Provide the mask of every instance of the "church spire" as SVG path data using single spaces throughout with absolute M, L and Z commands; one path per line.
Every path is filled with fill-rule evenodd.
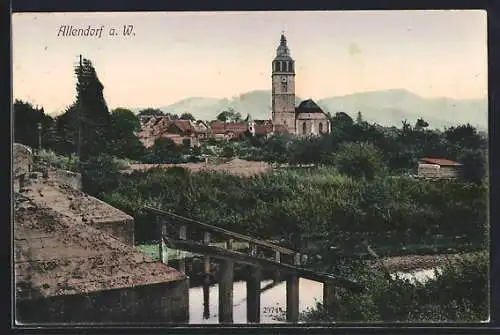
M 285 32 L 284 29 L 281 33 L 281 38 L 280 42 L 283 46 L 283 43 L 286 47 L 286 41 Z
M 282 32 L 280 42 L 280 44 L 277 49 L 277 52 L 276 57 L 290 57 L 290 53 L 289 49 L 287 45 L 287 41 L 283 30 Z

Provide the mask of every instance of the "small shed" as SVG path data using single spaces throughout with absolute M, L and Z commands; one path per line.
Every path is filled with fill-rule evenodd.
M 434 178 L 443 179 L 447 178 L 452 179 L 458 178 L 460 175 L 460 171 L 462 164 L 455 161 L 442 158 L 431 158 L 425 157 L 418 160 L 418 176 L 422 178 Z

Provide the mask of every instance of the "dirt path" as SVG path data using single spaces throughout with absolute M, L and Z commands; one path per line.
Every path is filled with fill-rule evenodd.
M 185 168 L 194 173 L 206 171 L 223 172 L 230 174 L 242 176 L 251 176 L 257 174 L 264 173 L 272 170 L 271 166 L 264 162 L 247 161 L 239 159 L 235 159 L 221 164 L 199 163 L 167 164 L 130 164 L 129 168 L 124 173 L 130 173 L 134 171 L 146 171 L 153 168 L 158 167 L 162 168 L 181 167 Z

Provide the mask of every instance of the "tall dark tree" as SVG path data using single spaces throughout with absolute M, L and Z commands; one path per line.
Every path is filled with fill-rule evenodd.
M 81 133 L 78 140 L 80 148 L 80 157 L 83 162 L 91 156 L 100 154 L 106 150 L 110 132 L 110 114 L 103 95 L 103 89 L 104 87 L 98 78 L 96 71 L 90 60 L 82 58 L 74 70 L 77 77 L 77 83 L 76 87 L 77 95 L 75 107 L 78 112 L 77 116 Z
M 75 104 L 73 104 L 65 110 L 65 112 L 59 115 L 55 119 L 55 134 L 54 143 L 55 141 L 54 149 L 57 153 L 68 156 L 74 153 L 77 153 L 78 149 L 79 128 L 80 124 L 78 118 L 78 111 Z
M 45 148 L 47 144 L 51 144 L 50 141 L 49 135 L 52 131 L 54 125 L 54 121 L 52 117 L 44 113 L 43 108 L 34 107 L 31 103 L 20 100 L 15 100 L 14 105 L 14 141 L 20 143 L 24 144 L 33 148 L 38 148 L 39 142 L 39 124 L 41 125 L 42 137 L 42 144 Z

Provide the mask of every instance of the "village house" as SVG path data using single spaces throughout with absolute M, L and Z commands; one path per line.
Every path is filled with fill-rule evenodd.
M 209 124 L 209 131 L 213 138 L 223 140 L 240 139 L 246 136 L 270 136 L 274 134 L 280 134 L 289 133 L 286 127 L 282 125 L 274 125 L 271 120 L 254 120 L 249 114 L 244 121 L 238 122 L 230 122 L 214 121 Z
M 147 148 L 151 147 L 156 139 L 161 138 L 168 138 L 178 145 L 188 145 L 192 147 L 200 145 L 200 140 L 208 138 L 210 134 L 207 124 L 202 121 L 180 120 L 173 120 L 166 116 L 141 118 L 141 130 L 137 135 L 139 139 L 143 144 Z
M 249 115 L 244 121 L 236 122 L 225 122 L 217 120 L 207 123 L 202 121 L 172 120 L 167 117 L 141 117 L 141 132 L 137 135 L 147 148 L 152 146 L 155 139 L 162 137 L 171 139 L 178 144 L 188 143 L 192 146 L 198 145 L 202 141 L 210 138 L 220 140 L 242 139 L 246 134 L 261 136 L 270 136 L 274 134 L 289 134 L 299 136 L 317 136 L 330 133 L 331 127 L 328 115 L 311 99 L 302 101 L 299 105 L 295 107 L 295 62 L 291 57 L 286 38 L 283 34 L 272 63 L 271 88 L 272 92 L 270 120 L 255 120 Z
M 455 161 L 450 160 L 441 158 L 431 158 L 425 157 L 418 160 L 418 169 L 417 176 L 420 178 L 445 179 L 454 179 L 459 178 L 462 164 Z

